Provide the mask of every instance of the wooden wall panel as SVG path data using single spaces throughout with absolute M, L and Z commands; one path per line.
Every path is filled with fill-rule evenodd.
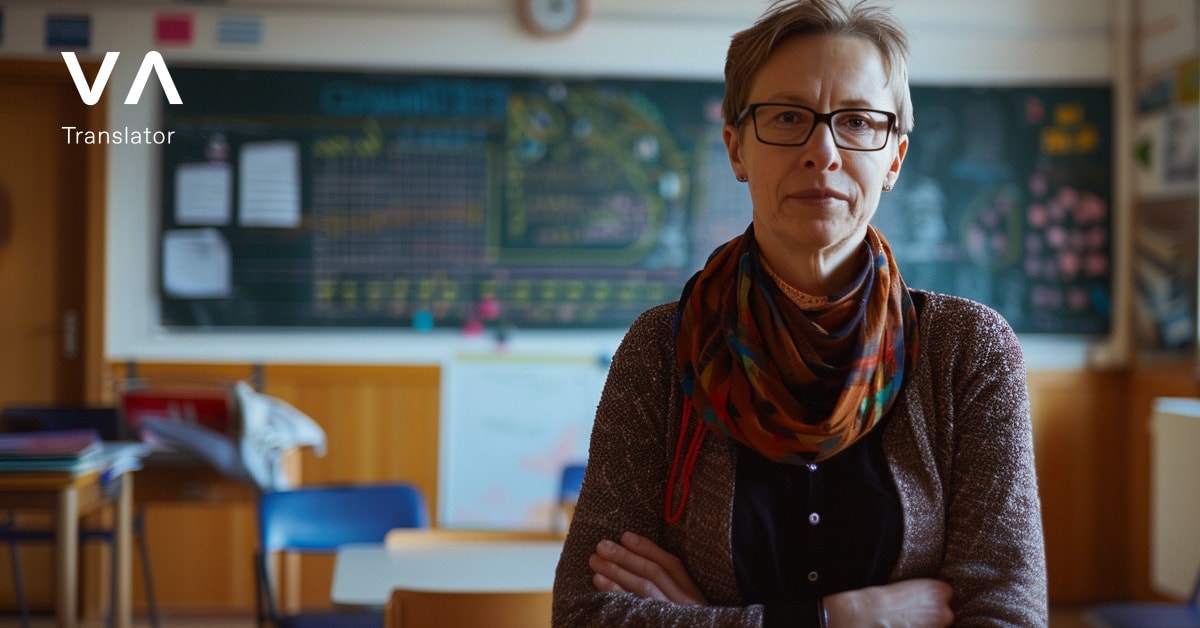
M 264 369 L 264 391 L 290 403 L 316 420 L 326 432 L 328 455 L 319 458 L 306 448 L 300 456 L 304 483 L 398 480 L 414 482 L 426 493 L 432 513 L 436 511 L 439 397 L 439 368 L 434 366 L 314 366 L 272 365 Z
M 1121 548 L 1129 545 L 1124 524 L 1117 514 L 1125 510 L 1129 501 L 1123 426 L 1127 420 L 1127 397 L 1123 391 L 1124 372 L 1114 371 L 1035 371 L 1029 373 L 1031 409 L 1045 535 L 1050 599 L 1057 604 L 1083 603 L 1120 596 L 1127 587 L 1127 570 Z
M 146 528 L 152 562 L 153 582 L 160 613 L 168 616 L 178 614 L 253 614 L 254 596 L 255 504 L 250 500 L 196 504 L 183 502 L 155 503 L 146 512 Z M 135 572 L 138 576 L 134 583 L 135 609 L 142 613 L 145 607 L 139 569 L 135 560 Z

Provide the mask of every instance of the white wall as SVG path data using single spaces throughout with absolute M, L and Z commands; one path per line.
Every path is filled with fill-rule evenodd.
M 112 50 L 124 53 L 110 82 L 112 94 L 123 94 L 144 52 L 153 48 L 153 19 L 159 12 L 189 12 L 195 16 L 194 45 L 185 49 L 162 49 L 168 64 L 179 61 L 274 67 L 538 73 L 572 75 L 663 77 L 720 80 L 728 37 L 754 20 L 766 0 L 592 0 L 591 18 L 580 30 L 563 39 L 536 39 L 520 30 L 511 0 L 363 0 L 348 3 L 314 0 L 229 0 L 221 6 L 175 4 L 166 0 L 139 2 L 93 1 L 93 56 Z M 465 341 L 450 331 L 431 334 L 397 330 L 197 332 L 167 331 L 157 324 L 156 282 L 157 152 L 143 147 L 125 145 L 109 147 L 106 313 L 106 356 L 113 361 L 144 360 L 375 363 L 442 362 L 456 351 L 486 348 L 486 341 Z M 1112 81 L 1112 18 L 1108 3 L 1095 0 L 902 0 L 894 9 L 912 37 L 911 80 L 923 84 L 1106 84 Z M 0 57 L 57 57 L 43 49 L 43 22 L 46 12 L 79 12 L 80 3 L 15 1 L 5 4 L 4 36 Z M 1084 339 L 1036 337 L 1022 340 L 1031 367 L 1080 367 L 1106 348 Z M 514 337 L 510 349 L 578 353 L 611 352 L 620 334 L 523 332 Z M 217 17 L 228 12 L 261 15 L 264 24 L 262 44 L 252 48 L 215 46 Z M 153 106 L 122 105 L 120 97 L 109 95 L 110 128 L 159 129 Z

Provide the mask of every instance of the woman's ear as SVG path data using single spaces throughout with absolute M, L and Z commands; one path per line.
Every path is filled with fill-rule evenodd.
M 732 169 L 735 176 L 738 180 L 743 182 L 748 180 L 748 175 L 741 156 L 741 149 L 740 136 L 738 128 L 732 125 L 726 124 L 723 128 L 722 134 Z
M 899 175 L 904 159 L 906 155 L 909 142 L 907 134 L 898 136 L 897 148 L 893 160 L 888 170 L 888 181 L 894 185 Z

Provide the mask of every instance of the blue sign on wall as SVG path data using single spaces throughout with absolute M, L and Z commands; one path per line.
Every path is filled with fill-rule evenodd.
M 91 16 L 87 15 L 69 14 L 71 15 L 48 15 L 46 21 L 46 47 L 51 48 L 86 48 L 90 46 L 91 26 Z

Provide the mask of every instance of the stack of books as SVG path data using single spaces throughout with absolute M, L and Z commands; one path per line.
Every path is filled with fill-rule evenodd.
M 122 473 L 140 468 L 140 459 L 148 452 L 146 446 L 140 443 L 105 443 L 96 430 L 80 429 L 74 430 L 0 433 L 0 471 L 31 471 L 84 473 L 99 470 Z

